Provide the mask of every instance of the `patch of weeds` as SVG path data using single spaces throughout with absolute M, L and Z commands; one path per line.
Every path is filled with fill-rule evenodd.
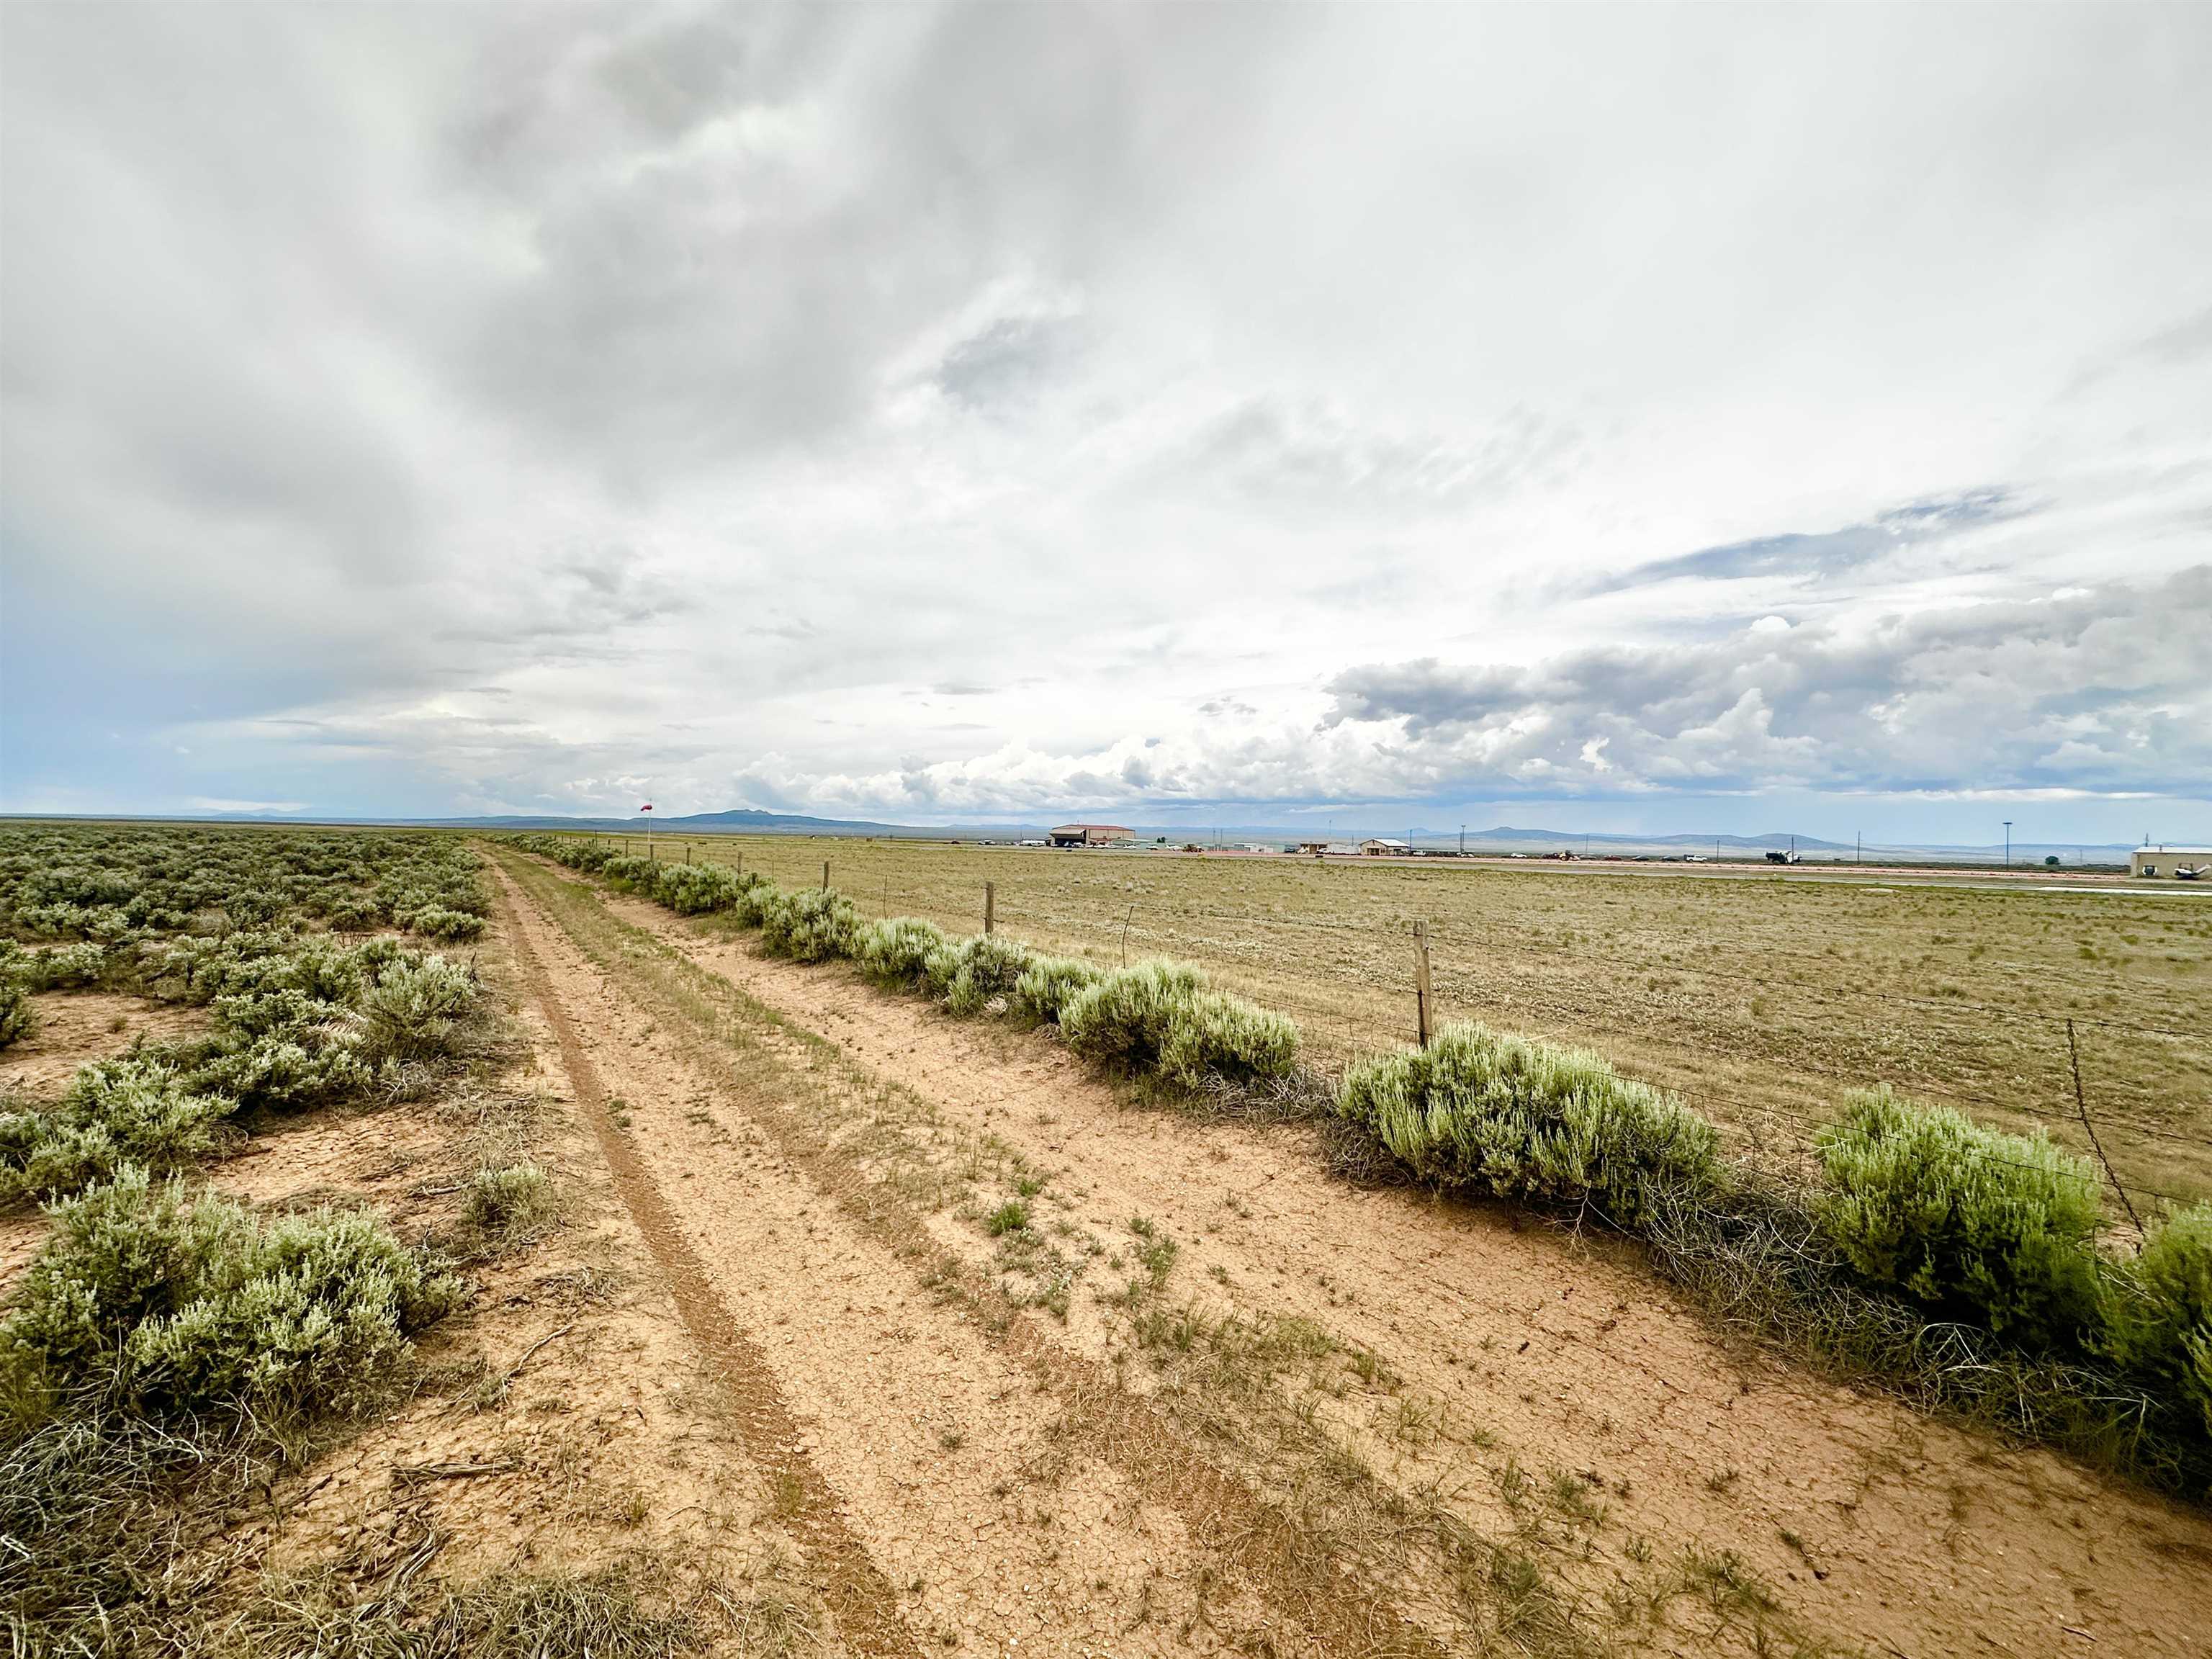
M 1531 1490 L 1530 1480 L 1515 1455 L 1509 1454 L 1497 1474 L 1497 1481 L 1501 1497 L 1509 1508 L 1517 1512 L 1528 1502 Z
M 1425 1402 L 1408 1396 L 1400 1396 L 1394 1401 L 1389 1422 L 1390 1436 L 1418 1450 L 1434 1443 L 1442 1433 L 1443 1413 L 1441 1405 L 1434 1401 Z
M 1401 1381 L 1380 1355 L 1362 1345 L 1351 1350 L 1347 1360 L 1350 1368 L 1365 1387 L 1372 1390 L 1387 1392 L 1395 1390 Z
M 786 1521 L 794 1518 L 804 1511 L 806 1503 L 805 1486 L 796 1472 L 787 1468 L 771 1471 L 765 1477 L 765 1493 L 769 1515 L 774 1519 Z
M 471 1226 L 488 1239 L 512 1247 L 537 1237 L 551 1224 L 559 1206 L 549 1174 L 537 1163 L 527 1160 L 507 1166 L 479 1168 L 468 1187 L 466 1213 Z
M 813 1624 L 801 1606 L 775 1594 L 743 1598 L 720 1585 L 705 1582 L 678 1591 L 668 1572 L 617 1568 L 597 1573 L 514 1576 L 458 1587 L 400 1580 L 385 1592 L 362 1599 L 342 1563 L 271 1585 L 232 1634 L 232 1650 L 246 1659 L 313 1653 L 344 1654 L 368 1659 L 434 1654 L 440 1659 L 496 1659 L 516 1654 L 589 1654 L 602 1659 L 668 1659 L 717 1650 L 780 1656 L 811 1638 Z
M 1554 1507 L 1572 1521 L 1587 1527 L 1601 1525 L 1605 1513 L 1604 1506 L 1593 1500 L 1589 1482 L 1585 1477 L 1566 1469 L 1553 1469 L 1548 1476 L 1549 1493 Z
M 991 1213 L 984 1222 L 985 1230 L 993 1237 L 1002 1237 L 1011 1234 L 1028 1231 L 1030 1217 L 1027 1205 L 1018 1200 L 1010 1200 Z
M 1694 1547 L 1685 1551 L 1678 1575 L 1680 1588 L 1705 1603 L 1725 1624 L 1746 1618 L 1759 1621 L 1773 1616 L 1781 1610 L 1773 1591 L 1732 1551 L 1711 1552 Z

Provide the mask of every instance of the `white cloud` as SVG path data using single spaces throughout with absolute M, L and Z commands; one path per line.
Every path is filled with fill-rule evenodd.
M 2202 273 L 2212 258 L 2196 159 L 2212 149 L 2212 21 L 2180 10 L 1595 13 L 1574 9 L 14 9 L 0 69 L 1 805 L 160 806 L 199 799 L 310 802 L 314 811 L 619 810 L 647 782 L 675 810 L 757 804 L 927 817 L 1245 799 L 1285 805 L 1498 790 L 1978 789 L 1984 754 L 1937 738 L 1946 717 L 1995 722 L 1996 772 L 2088 798 L 2188 787 L 2189 745 L 2136 708 L 2129 665 L 2159 655 L 2163 619 L 2117 601 L 2212 560 L 2212 430 Z M 1498 711 L 1446 734 L 1417 711 L 1363 718 L 1361 698 L 1431 659 L 1450 684 L 1503 687 Z M 2102 614 L 2095 653 L 1964 645 L 1972 617 L 2043 602 Z M 1575 691 L 1602 663 L 1647 665 L 1653 702 L 1607 710 Z M 1804 688 L 1850 658 L 1853 714 L 1819 712 Z M 2038 690 L 2058 663 L 2068 708 Z

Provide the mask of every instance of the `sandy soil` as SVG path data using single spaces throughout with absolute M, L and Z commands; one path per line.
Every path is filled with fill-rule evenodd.
M 769 1515 L 764 1490 L 651 1256 L 574 1112 L 568 1080 L 539 1048 L 495 1096 L 465 1095 L 432 1108 L 321 1114 L 254 1139 L 249 1155 L 216 1167 L 213 1186 L 281 1208 L 368 1200 L 404 1235 L 469 1248 L 455 1188 L 481 1161 L 503 1164 L 526 1156 L 550 1170 L 562 1196 L 559 1221 L 544 1237 L 514 1254 L 471 1264 L 472 1306 L 418 1338 L 418 1356 L 432 1383 L 273 1493 L 270 1518 L 227 1540 L 240 1571 L 296 1571 L 333 1562 L 375 1570 L 434 1541 L 436 1574 L 461 1581 L 532 1571 L 580 1571 L 674 1557 L 695 1571 L 804 1600 L 804 1586 L 782 1581 L 791 1543 Z
M 1096 1237 L 1123 1237 L 1126 1217 L 1146 1215 L 1182 1246 L 1186 1280 L 1206 1277 L 1200 1304 L 1253 1316 L 1297 1314 L 1382 1361 L 1401 1385 L 1342 1425 L 1389 1459 L 1389 1478 L 1408 1487 L 1440 1480 L 1473 1522 L 1492 1530 L 1517 1524 L 1521 1480 L 1563 1494 L 1579 1483 L 1606 1518 L 1583 1531 L 1599 1552 L 1658 1547 L 1747 1563 L 1820 1636 L 1883 1652 L 2197 1654 L 2212 1625 L 2212 1527 L 2203 1516 L 2102 1484 L 2058 1457 L 2006 1449 L 1720 1346 L 1630 1260 L 1496 1216 L 1401 1193 L 1353 1191 L 1324 1176 L 1299 1137 L 1135 1111 L 1045 1039 L 960 1021 L 861 985 L 847 969 L 799 968 L 703 936 L 650 906 L 616 901 L 617 910 L 914 1097 L 945 1137 L 994 1136 L 1052 1176 L 1050 1190 Z M 733 1295 L 743 1295 L 738 1260 L 796 1231 L 816 1250 L 814 1331 L 793 1331 L 794 1364 L 811 1348 L 881 1352 L 916 1316 L 897 1296 L 899 1275 L 809 1230 L 823 1219 L 763 1150 L 741 1194 L 696 1200 L 692 1227 Z M 1010 1397 L 988 1356 L 954 1346 L 937 1381 L 963 1421 L 1018 1455 L 1030 1412 L 988 1407 Z M 638 1141 L 679 1190 L 700 1187 L 708 1152 L 669 1100 Z M 617 988 L 577 970 L 568 977 L 588 1027 L 640 1030 Z M 1055 1339 L 1110 1358 L 1111 1326 L 1077 1316 Z M 1677 1629 L 1649 1638 L 1658 1650 L 1705 1651 Z M 884 1538 L 884 1551 L 940 1547 L 925 1532 Z M 1414 1435 L 1401 1431 L 1408 1412 L 1436 1420 Z
M 38 1023 L 31 1036 L 0 1051 L 0 1095 L 18 1094 L 35 1099 L 50 1099 L 64 1092 L 81 1064 L 124 1053 L 142 1038 L 153 1042 L 176 1041 L 195 1035 L 206 1022 L 202 1010 L 170 1006 L 133 996 L 97 991 L 48 991 L 32 999 Z
M 462 1256 L 471 1304 L 418 1337 L 415 1381 L 380 1418 L 332 1430 L 300 1471 L 246 1494 L 227 1513 L 196 1516 L 196 1544 L 242 1595 L 298 1573 L 334 1573 L 340 1601 L 368 1601 L 401 1582 L 506 1584 L 523 1574 L 623 1570 L 674 1596 L 709 1578 L 726 1589 L 735 1620 L 804 1650 L 825 1620 L 774 1492 L 599 1150 L 537 1005 L 519 998 L 503 941 L 489 940 L 478 958 L 496 994 L 509 999 L 527 1041 L 503 1073 L 376 1110 L 331 1109 L 265 1124 L 239 1154 L 209 1168 L 210 1186 L 266 1206 L 372 1203 L 406 1239 L 430 1241 Z M 81 1062 L 125 1048 L 138 1032 L 179 1036 L 198 1017 L 124 997 L 79 993 L 43 997 L 36 1042 L 9 1053 L 9 1078 L 58 1089 Z M 520 1243 L 491 1247 L 466 1224 L 462 1185 L 477 1168 L 529 1158 L 550 1171 L 559 1205 L 556 1218 Z M 30 1259 L 49 1224 L 35 1210 L 0 1217 L 0 1299 Z M 732 1637 L 725 1652 L 768 1651 Z
M 525 904 L 521 935 L 544 969 L 542 990 L 601 1084 L 641 1213 L 662 1212 L 674 1236 L 664 1255 L 679 1283 L 696 1267 L 710 1304 L 701 1316 L 726 1324 L 750 1391 L 772 1392 L 795 1432 L 793 1508 L 836 1527 L 811 1545 L 848 1579 L 867 1638 L 955 1653 L 1141 1654 L 1215 1651 L 1233 1632 L 1269 1632 L 1285 1653 L 1316 1650 L 1281 1610 L 1215 1580 L 1184 1515 L 1079 1428 L 1018 1354 L 991 1339 L 973 1305 L 921 1280 L 891 1237 L 852 1222 L 761 1126 L 770 1103 L 688 1063 L 657 1019 L 592 965 L 556 927 Z

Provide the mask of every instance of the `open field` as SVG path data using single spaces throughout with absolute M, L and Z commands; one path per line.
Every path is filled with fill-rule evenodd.
M 2212 894 L 2181 889 L 2071 892 L 2037 884 L 1874 884 L 1779 874 L 1722 877 L 1650 866 L 1348 861 L 1112 854 L 851 840 L 656 836 L 660 856 L 737 861 L 789 884 L 819 879 L 822 862 L 866 915 L 916 914 L 964 933 L 980 926 L 984 882 L 996 884 L 999 927 L 1018 939 L 1108 962 L 1160 953 L 1200 962 L 1224 983 L 1298 1019 L 1309 1048 L 1327 1064 L 1412 1034 L 1411 924 L 1428 924 L 1439 1009 L 1595 1046 L 1627 1070 L 1676 1090 L 1699 1109 L 1786 1156 L 1850 1088 L 1879 1080 L 2011 1127 L 2039 1125 L 2084 1150 L 2063 1021 L 2074 1018 L 2085 1098 L 2115 1166 L 2132 1191 L 2195 1198 L 2212 1192 Z
M 5 1525 L 40 1547 L 0 1553 L 0 1614 L 20 1651 L 58 1650 L 65 1631 L 111 1654 L 382 1654 L 844 1655 L 1709 1656 L 2195 1651 L 2212 1613 L 2212 1524 L 2202 1509 L 1823 1376 L 1718 1328 L 1621 1237 L 1334 1175 L 1313 1121 L 1176 1103 L 1099 1073 L 1051 1034 L 876 988 L 845 963 L 779 960 L 727 915 L 687 919 L 505 845 L 242 834 L 240 839 L 40 850 L 8 863 L 33 1029 L 0 1051 L 13 1124 L 64 1111 L 83 1064 L 174 1065 L 228 1089 L 218 1136 L 163 1152 L 188 1192 L 235 1198 L 265 1225 L 335 1209 L 369 1218 L 459 1292 L 381 1360 L 372 1386 L 256 1437 L 219 1390 L 181 1413 L 155 1374 L 129 1396 L 64 1396 L 59 1428 L 89 1420 L 121 1446 L 143 1412 L 167 1450 L 81 1487 L 25 1482 L 40 1504 L 104 1504 L 69 1553 L 14 1493 Z M 1244 865 L 1008 857 L 1002 869 L 1053 874 L 1069 943 L 1115 950 L 1121 921 L 1092 883 L 1257 877 Z M 0 1316 L 16 1321 L 67 1221 L 19 1201 L 0 1211 Z M 476 988 L 436 1021 L 411 1012 L 434 932 Z M 1430 872 L 1349 870 L 1365 933 L 1388 933 L 1389 884 Z M 1328 979 L 1241 954 L 1224 973 L 1324 998 Z M 1196 890 L 1155 893 L 1156 930 L 1218 921 Z M 996 876 L 1002 927 L 1041 937 L 1014 876 Z M 933 848 L 945 919 L 975 866 Z M 7 1445 L 15 1471 L 53 1439 L 51 1422 Z M 369 1040 L 397 1020 L 412 1033 L 403 1065 Z M 1564 905 L 1576 891 L 1535 871 L 1527 893 Z M 21 1158 L 21 1127 L 0 1132 L 0 1175 Z

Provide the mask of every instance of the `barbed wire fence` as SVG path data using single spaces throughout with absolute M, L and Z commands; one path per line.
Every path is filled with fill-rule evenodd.
M 902 883 L 890 870 L 855 871 L 841 884 L 817 841 L 695 849 L 686 843 L 681 855 L 760 872 L 785 885 L 838 884 L 867 915 L 915 915 L 959 933 L 1005 930 L 1034 945 L 1114 963 L 1161 953 L 1199 959 L 1222 987 L 1268 1004 L 1299 1020 L 1325 1069 L 1339 1073 L 1360 1057 L 1417 1040 L 1422 1029 L 1456 1017 L 1517 1022 L 1543 1036 L 1596 1047 L 1630 1034 L 1644 1050 L 1685 1045 L 1619 1013 L 1626 1001 L 1620 976 L 1593 985 L 1589 958 L 1519 932 L 1511 944 L 1522 984 L 1474 972 L 1494 939 L 1401 907 L 1386 919 L 1311 918 L 1274 909 L 1238 909 L 1146 893 L 1086 894 L 1090 912 L 999 878 L 975 877 L 972 903 L 956 908 L 944 882 Z M 2140 1109 L 2114 1116 L 2101 1106 L 2095 1054 L 2083 1055 L 2081 1032 L 2112 1034 L 2185 1053 L 2212 1075 L 2212 1029 L 2086 1012 L 2050 1012 L 1956 994 L 1938 995 L 1863 984 L 1792 982 L 1786 961 L 1770 972 L 1746 973 L 1708 963 L 1639 967 L 1637 975 L 1747 993 L 1730 1006 L 1710 997 L 1699 1012 L 1707 1018 L 1750 1006 L 1764 1019 L 1786 1006 L 1803 1024 L 1887 1006 L 1979 1020 L 1988 1033 L 2038 1032 L 2047 1074 L 2009 1077 L 2002 1096 L 1910 1064 L 1823 1065 L 1799 1054 L 1783 1062 L 1747 1052 L 1725 1057 L 1775 1075 L 1771 1088 L 1733 1091 L 1701 1076 L 1695 1101 L 1758 1157 L 1810 1164 L 1832 1120 L 1809 1104 L 1885 1080 L 1917 1097 L 2040 1129 L 2058 1144 L 2094 1158 L 2119 1208 L 2140 1225 L 2135 1199 L 2187 1205 L 2212 1190 L 2212 1137 L 2140 1121 Z M 1368 941 L 1370 961 L 1401 963 L 1397 975 L 1302 957 L 1297 978 L 1250 972 L 1250 959 L 1267 956 L 1270 929 Z M 2106 1138 L 2138 1166 L 2137 1148 L 2165 1148 L 2166 1180 L 2123 1174 L 2106 1154 Z M 1692 1066 L 1623 1066 L 1680 1093 Z M 2203 1166 L 2203 1187 L 2182 1191 L 2172 1160 L 2185 1154 Z M 1548 969 L 1571 977 L 1580 1007 L 1562 1006 L 1558 981 L 1535 979 Z M 1954 1024 L 1937 1033 L 1950 1048 L 1974 1046 Z M 1212 936 L 1218 924 L 1240 931 L 1227 939 Z M 1434 969 L 1424 997 L 1422 957 Z

